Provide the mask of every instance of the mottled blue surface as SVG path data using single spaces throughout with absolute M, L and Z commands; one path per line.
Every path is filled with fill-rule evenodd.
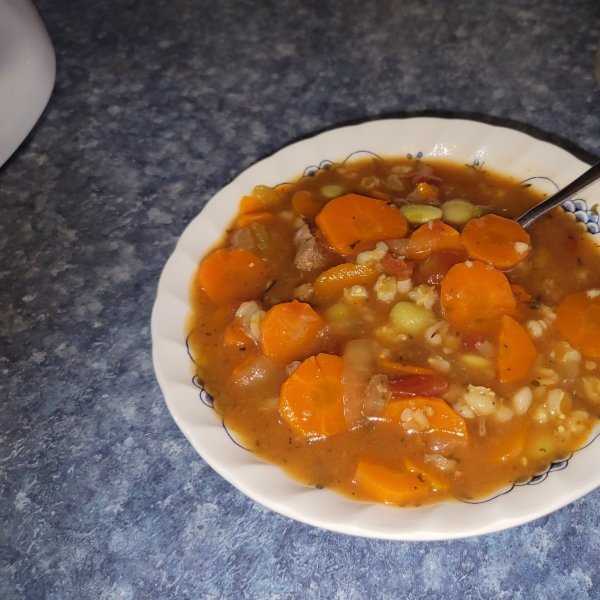
M 198 457 L 169 416 L 152 370 L 149 320 L 159 274 L 183 228 L 213 194 L 248 165 L 299 138 L 342 124 L 379 116 L 453 110 L 512 125 L 558 143 L 591 161 L 600 151 L 600 91 L 592 75 L 599 32 L 598 0 L 329 1 L 87 0 L 37 0 L 37 5 L 55 43 L 58 65 L 56 90 L 42 119 L 22 148 L 0 171 L 0 599 L 333 598 L 436 598 L 575 599 L 600 598 L 600 490 L 537 522 L 497 534 L 454 542 L 404 543 L 359 539 L 311 528 L 266 510 L 236 491 Z

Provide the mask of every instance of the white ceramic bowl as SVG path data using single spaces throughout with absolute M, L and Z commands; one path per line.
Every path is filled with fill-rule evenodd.
M 0 0 L 0 166 L 4 163 L 24 140 L 41 115 L 49 99 L 55 81 L 55 57 L 50 39 L 38 14 L 32 4 L 27 0 Z
M 218 473 L 251 498 L 280 513 L 309 524 L 352 535 L 397 540 L 429 540 L 457 538 L 493 532 L 531 521 L 563 506 L 582 496 L 600 484 L 600 471 L 596 466 L 600 457 L 600 440 L 591 441 L 586 447 L 529 484 L 515 487 L 485 502 L 474 504 L 451 502 L 418 508 L 398 508 L 352 501 L 327 490 L 311 488 L 288 478 L 279 468 L 264 462 L 232 442 L 212 408 L 205 392 L 194 385 L 190 359 L 186 349 L 185 322 L 190 309 L 188 297 L 190 283 L 200 259 L 220 238 L 225 228 L 236 213 L 240 198 L 259 184 L 274 186 L 332 162 L 341 162 L 355 152 L 372 152 L 382 156 L 412 155 L 427 158 L 444 158 L 512 175 L 550 193 L 566 185 L 586 170 L 587 166 L 562 149 L 512 130 L 469 121 L 431 118 L 413 118 L 402 120 L 383 120 L 337 129 L 291 145 L 249 168 L 217 194 L 185 230 L 161 277 L 152 317 L 153 359 L 158 380 L 173 418 L 197 451 Z M 566 207 L 586 222 L 593 233 L 598 232 L 598 217 L 586 208 L 600 201 L 600 194 L 592 189 Z

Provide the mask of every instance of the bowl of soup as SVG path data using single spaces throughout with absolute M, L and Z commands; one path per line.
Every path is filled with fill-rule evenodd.
M 184 232 L 162 275 L 152 319 L 153 353 L 157 376 L 173 418 L 203 458 L 238 489 L 272 509 L 304 522 L 349 534 L 390 539 L 445 539 L 491 532 L 535 519 L 585 494 L 600 483 L 592 467 L 596 455 L 600 396 L 598 329 L 600 279 L 593 189 L 539 220 L 525 232 L 514 220 L 585 170 L 587 166 L 559 148 L 514 131 L 468 121 L 418 118 L 378 121 L 331 131 L 288 147 L 247 170 L 212 199 Z

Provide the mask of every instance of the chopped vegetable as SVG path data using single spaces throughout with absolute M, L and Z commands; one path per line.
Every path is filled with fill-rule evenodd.
M 269 309 L 263 319 L 260 326 L 260 341 L 264 354 L 270 357 L 275 364 L 283 366 L 297 360 L 302 360 L 311 354 L 318 345 L 317 335 L 325 324 L 322 317 L 308 304 L 294 300 L 290 302 L 278 304 Z
M 585 355 L 596 358 L 600 358 L 600 290 L 591 290 L 587 292 L 572 294 L 566 297 L 556 310 L 556 321 L 559 331 L 566 340 Z
M 432 374 L 407 374 L 395 379 L 389 381 L 389 388 L 393 397 L 398 398 L 412 396 L 423 396 L 435 398 L 443 395 L 449 390 L 449 382 L 448 378 L 438 373 Z
M 404 237 L 407 231 L 407 220 L 393 204 L 356 194 L 350 194 L 330 200 L 316 217 L 316 223 L 336 253 L 346 255 L 355 255 L 366 249 L 374 243 L 382 240 Z
M 351 263 L 345 263 L 335 266 L 323 272 L 316 280 L 313 286 L 314 292 L 318 300 L 325 301 L 339 298 L 342 294 L 344 289 L 357 285 L 364 286 L 370 286 L 374 285 L 380 274 L 374 267 L 359 265 Z
M 374 500 L 378 502 L 390 504 L 400 504 L 417 500 L 429 490 L 429 486 L 414 473 L 393 470 L 382 464 L 364 459 L 359 461 L 354 476 L 354 482 Z
M 345 191 L 343 187 L 336 185 L 329 185 L 322 188 L 321 192 L 324 197 L 332 199 L 343 195 Z
M 268 280 L 268 275 L 265 263 L 257 256 L 249 250 L 232 248 L 217 250 L 202 261 L 197 277 L 197 282 L 213 301 L 226 302 L 237 300 L 258 298 L 264 290 Z
M 533 300 L 532 296 L 526 291 L 523 287 L 516 284 L 511 284 L 511 288 L 516 299 L 521 302 L 526 303 L 531 303 Z
M 494 460 L 498 462 L 509 462 L 518 458 L 523 453 L 526 435 L 526 429 L 523 427 L 519 427 L 511 432 L 510 434 L 495 441 L 491 450 L 491 454 Z
M 466 224 L 461 235 L 462 242 L 470 257 L 490 264 L 499 269 L 508 269 L 514 266 L 526 258 L 531 250 L 529 234 L 515 221 L 492 214 L 489 214 L 481 218 L 473 219 Z
M 293 196 L 292 203 L 294 212 L 297 216 L 308 219 L 313 219 L 319 212 L 322 208 L 322 203 L 317 200 L 312 193 L 305 191 L 299 191 Z
M 425 420 L 421 429 L 417 428 L 420 433 L 433 433 L 450 435 L 462 439 L 467 439 L 468 435 L 466 423 L 458 413 L 441 398 L 433 398 L 417 396 L 409 399 L 394 400 L 389 402 L 382 416 L 388 422 L 400 425 L 404 422 L 406 431 L 412 431 L 409 417 L 415 412 L 420 413 Z M 408 410 L 408 414 L 404 412 Z
M 380 368 L 391 377 L 401 375 L 413 374 L 414 375 L 435 375 L 438 373 L 431 369 L 405 364 L 400 362 L 396 362 L 384 359 L 381 359 L 379 363 Z
M 436 219 L 441 219 L 443 215 L 442 210 L 438 207 L 421 204 L 407 204 L 401 207 L 401 211 L 410 224 L 423 224 Z
M 303 436 L 308 437 L 317 437 L 334 435 L 346 428 L 346 420 L 344 414 L 342 374 L 344 366 L 343 359 L 337 356 L 325 354 L 320 354 L 306 359 L 282 385 L 279 404 L 279 410 L 282 417 L 293 429 Z
M 269 212 L 254 212 L 256 213 L 242 214 L 238 215 L 236 222 L 239 227 L 247 227 L 251 225 L 256 222 L 259 223 L 266 223 L 274 218 L 273 214 Z
M 390 316 L 390 322 L 395 331 L 401 334 L 416 336 L 421 334 L 429 327 L 436 323 L 436 317 L 432 311 L 409 302 L 398 302 L 391 311 Z
M 497 327 L 500 316 L 514 312 L 516 302 L 508 280 L 504 274 L 490 266 L 478 261 L 469 261 L 452 266 L 442 281 L 440 293 L 440 303 L 444 315 L 448 321 L 460 330 L 488 331 Z
M 500 318 L 500 328 L 498 340 L 498 370 L 499 380 L 503 383 L 507 383 L 517 381 L 525 377 L 537 355 L 537 349 L 527 334 L 524 328 L 516 321 L 508 315 L 505 315 Z
M 269 358 L 264 355 L 258 356 L 251 356 L 246 359 L 235 368 L 232 373 L 232 380 L 236 385 L 254 389 L 259 392 L 272 392 L 278 389 L 282 382 L 281 370 L 277 368 Z
M 426 284 L 439 286 L 444 277 L 453 265 L 467 261 L 468 256 L 464 250 L 440 250 L 432 253 L 423 261 L 418 263 L 414 278 L 415 284 Z
M 407 278 L 411 276 L 414 268 L 414 263 L 410 261 L 407 261 L 400 257 L 397 257 L 388 252 L 381 260 L 380 262 L 384 275 L 393 276 L 400 278 Z
M 254 188 L 249 196 L 245 196 L 240 200 L 239 212 L 242 214 L 266 211 L 276 208 L 282 203 L 283 199 L 282 193 L 275 189 L 264 185 L 259 185 Z
M 422 226 L 413 233 L 409 240 L 408 253 L 409 258 L 420 261 L 425 260 L 428 256 L 434 252 L 442 250 L 463 250 L 460 234 L 455 229 L 439 220 L 432 220 Z
M 454 199 L 446 202 L 441 206 L 444 221 L 457 225 L 463 225 L 472 219 L 481 215 L 481 207 L 473 205 L 473 204 L 465 200 L 459 199 Z
M 225 332 L 224 339 L 224 343 L 229 346 L 245 347 L 253 343 L 244 330 L 241 323 L 235 320 L 233 323 L 229 325 Z
M 429 469 L 426 469 L 419 465 L 413 460 L 407 457 L 406 456 L 403 460 L 404 465 L 409 472 L 415 474 L 420 479 L 425 481 L 425 483 L 429 484 L 434 491 L 447 491 L 450 487 L 450 483 L 447 478 L 431 472 Z

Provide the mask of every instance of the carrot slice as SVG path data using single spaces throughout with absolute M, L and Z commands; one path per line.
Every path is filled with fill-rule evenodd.
M 370 286 L 374 285 L 380 274 L 375 268 L 351 263 L 342 263 L 331 268 L 325 271 L 318 277 L 312 286 L 318 301 L 325 301 L 338 298 L 342 294 L 344 289 L 355 285 Z
M 337 253 L 345 255 L 355 255 L 374 243 L 382 240 L 400 238 L 404 237 L 408 228 L 407 220 L 395 206 L 384 201 L 355 194 L 349 194 L 331 200 L 319 213 L 316 217 L 316 222 L 322 233 Z
M 531 251 L 530 236 L 517 222 L 493 214 L 489 214 L 482 217 L 470 220 L 465 226 L 461 235 L 462 242 L 471 259 L 477 259 L 490 264 L 499 269 L 509 269 L 525 259 Z
M 511 288 L 517 300 L 524 303 L 528 303 L 533 301 L 533 297 L 522 287 L 516 284 L 511 284 Z
M 406 456 L 403 460 L 404 465 L 409 472 L 417 475 L 418 478 L 423 480 L 432 487 L 434 491 L 447 491 L 450 487 L 450 483 L 448 479 L 423 467 L 407 457 Z
M 236 222 L 239 227 L 246 227 L 256 222 L 259 223 L 267 223 L 275 217 L 271 212 L 259 212 L 247 214 L 241 214 L 236 218 Z
M 264 211 L 265 206 L 259 199 L 252 196 L 243 196 L 240 201 L 239 208 L 239 214 L 246 214 Z
M 568 295 L 556 310 L 556 322 L 561 335 L 572 345 L 586 355 L 596 358 L 600 358 L 600 295 L 587 292 Z
M 408 251 L 407 254 L 410 259 L 421 261 L 425 259 L 434 252 L 442 250 L 463 250 L 460 233 L 452 227 L 439 220 L 431 220 L 417 229 L 409 239 Z
M 296 360 L 303 360 L 315 350 L 319 342 L 316 336 L 324 325 L 323 319 L 310 305 L 294 300 L 294 301 L 275 305 L 267 312 L 260 325 L 260 339 L 263 352 L 276 364 L 281 366 L 286 365 Z
M 196 277 L 196 282 L 207 294 L 212 301 L 225 302 L 244 299 L 248 300 L 258 298 L 264 290 L 268 279 L 268 275 L 265 262 L 249 250 L 230 248 L 228 249 L 220 249 L 207 257 L 201 264 Z
M 459 330 L 489 331 L 497 327 L 499 317 L 505 314 L 513 312 L 516 306 L 516 302 L 508 280 L 504 274 L 490 266 L 478 261 L 468 261 L 453 266 L 442 280 L 440 294 L 440 303 L 445 318 Z
M 410 374 L 419 375 L 437 375 L 437 371 L 430 369 L 406 364 L 385 359 L 381 359 L 379 363 L 380 367 L 385 374 L 393 376 Z
M 319 354 L 305 360 L 283 384 L 280 391 L 279 410 L 282 417 L 294 430 L 306 437 L 329 436 L 338 433 L 347 427 L 344 411 L 342 375 L 344 368 L 344 360 L 337 356 L 325 354 Z
M 507 314 L 500 318 L 500 327 L 498 341 L 498 368 L 499 380 L 503 383 L 507 383 L 517 381 L 525 377 L 534 360 L 537 355 L 537 349 L 522 326 Z
M 526 431 L 525 427 L 519 427 L 505 434 L 501 437 L 492 438 L 491 441 L 490 455 L 494 462 L 507 463 L 519 457 L 522 453 L 525 445 L 526 435 Z
M 229 346 L 245 347 L 253 343 L 244 331 L 241 325 L 238 321 L 235 321 L 229 325 L 225 331 L 224 338 L 224 343 Z
M 417 500 L 426 494 L 429 490 L 429 486 L 419 478 L 417 473 L 405 472 L 393 470 L 382 464 L 369 460 L 359 460 L 354 476 L 354 482 L 361 488 L 374 500 L 381 503 L 394 504 L 399 504 Z
M 402 415 L 405 410 L 420 411 L 428 423 L 415 421 L 414 431 L 421 433 L 442 433 L 464 439 L 468 438 L 467 426 L 463 418 L 459 415 L 441 398 L 432 398 L 421 396 L 416 396 L 409 399 L 394 400 L 388 403 L 381 417 L 389 422 L 399 425 L 403 424 Z M 410 431 L 412 426 L 411 421 L 403 421 L 407 423 Z
M 282 194 L 282 188 L 277 189 L 262 185 L 258 185 L 253 190 L 251 195 L 245 196 L 241 199 L 239 207 L 239 213 L 244 214 L 265 211 L 276 207 L 281 204 L 284 198 Z
M 316 199 L 309 191 L 299 191 L 294 196 L 292 200 L 292 204 L 294 212 L 297 216 L 308 219 L 312 219 L 319 213 L 323 206 L 323 204 Z

